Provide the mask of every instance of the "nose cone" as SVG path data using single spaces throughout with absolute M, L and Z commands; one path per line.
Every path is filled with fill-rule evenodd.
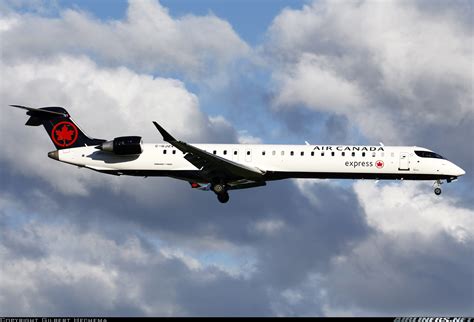
M 48 157 L 55 160 L 59 160 L 58 151 L 56 150 L 57 151 L 52 151 L 48 153 Z
M 454 170 L 453 173 L 454 175 L 458 177 L 461 176 L 465 174 L 465 171 L 463 169 L 456 165 L 453 165 Z

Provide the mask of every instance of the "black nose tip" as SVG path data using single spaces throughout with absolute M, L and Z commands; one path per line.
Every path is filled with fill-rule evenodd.
M 48 153 L 48 157 L 55 160 L 59 160 L 58 153 L 57 149 L 56 151 L 52 151 Z

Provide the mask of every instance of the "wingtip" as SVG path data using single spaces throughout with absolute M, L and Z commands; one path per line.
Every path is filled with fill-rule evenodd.
M 164 141 L 168 142 L 172 141 L 176 141 L 176 139 L 172 136 L 162 127 L 155 121 L 152 121 L 155 126 L 162 136 Z

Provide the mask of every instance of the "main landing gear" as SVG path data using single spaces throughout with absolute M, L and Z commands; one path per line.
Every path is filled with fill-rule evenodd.
M 442 193 L 441 186 L 442 183 L 441 180 L 437 180 L 434 184 L 435 190 L 434 188 L 434 192 L 436 195 L 440 195 Z
M 223 192 L 225 193 L 217 194 L 217 199 L 218 197 L 219 202 L 223 203 L 227 203 L 228 202 L 230 198 L 228 193 L 227 192 Z
M 230 198 L 226 188 L 224 184 L 217 184 L 213 185 L 212 189 L 216 194 L 219 201 L 219 202 L 223 203 L 227 203 L 228 202 Z

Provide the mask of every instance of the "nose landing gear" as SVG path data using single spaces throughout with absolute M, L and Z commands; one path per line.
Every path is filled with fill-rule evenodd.
M 434 188 L 434 192 L 436 195 L 440 195 L 442 193 L 441 186 L 442 183 L 441 180 L 437 180 L 434 185 L 435 189 Z
M 214 186 L 213 184 L 212 190 L 216 193 L 218 201 L 222 203 L 226 203 L 228 202 L 230 198 L 225 185 L 223 184 L 215 184 Z

